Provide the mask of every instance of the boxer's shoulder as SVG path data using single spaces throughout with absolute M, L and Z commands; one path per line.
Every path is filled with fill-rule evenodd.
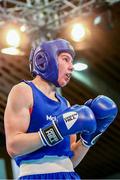
M 12 100 L 13 99 L 15 103 L 15 101 L 19 101 L 20 104 L 21 101 L 26 104 L 31 105 L 33 102 L 32 90 L 31 90 L 30 86 L 23 82 L 21 82 L 13 86 L 9 94 L 8 98 Z
M 13 86 L 10 92 L 11 93 L 16 93 L 26 95 L 26 92 L 28 96 L 28 92 L 29 93 L 33 92 L 31 91 L 31 87 L 27 84 L 23 82 L 21 82 Z

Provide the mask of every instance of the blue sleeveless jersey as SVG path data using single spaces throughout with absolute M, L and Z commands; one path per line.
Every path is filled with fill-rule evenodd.
M 52 120 L 55 120 L 57 115 L 61 113 L 68 107 L 67 102 L 67 100 L 63 97 L 56 93 L 56 96 L 59 101 L 57 102 L 49 98 L 38 89 L 33 83 L 29 81 L 24 81 L 32 88 L 33 98 L 33 107 L 30 119 L 30 123 L 27 132 L 28 133 L 38 132 L 40 128 L 44 127 L 44 126 Z M 29 161 L 32 160 L 30 161 L 38 160 L 44 157 L 45 155 L 50 156 L 56 156 L 54 155 L 61 156 L 67 156 L 71 158 L 73 156 L 73 152 L 70 149 L 70 136 L 66 136 L 60 143 L 51 147 L 47 146 L 45 146 L 35 151 L 34 152 L 19 156 L 16 156 L 14 159 L 19 167 L 23 162 Z

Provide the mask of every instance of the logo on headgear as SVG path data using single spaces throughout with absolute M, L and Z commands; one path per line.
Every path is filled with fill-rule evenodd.
M 45 72 L 46 68 L 48 64 L 47 59 L 45 52 L 42 52 L 44 51 L 40 49 L 37 53 L 36 52 L 34 58 L 36 59 L 35 64 L 37 68 L 38 66 L 39 71 L 44 72 Z

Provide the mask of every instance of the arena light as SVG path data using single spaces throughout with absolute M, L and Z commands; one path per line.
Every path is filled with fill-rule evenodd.
M 74 71 L 82 71 L 88 68 L 88 65 L 83 63 L 78 63 L 74 64 L 73 68 L 74 66 Z
M 2 49 L 1 48 L 1 53 L 11 55 L 16 55 L 21 56 L 25 55 L 25 52 L 22 51 L 21 44 L 24 39 L 18 27 L 16 27 L 8 25 L 5 29 L 4 32 L 4 39 L 5 43 Z M 22 42 L 21 40 L 22 38 Z
M 22 25 L 20 28 L 20 30 L 21 32 L 25 32 L 27 28 L 26 25 Z
M 1 51 L 3 54 L 14 55 L 23 56 L 25 53 L 19 49 L 14 47 L 8 47 L 10 48 L 5 48 L 1 49 Z
M 99 24 L 102 22 L 102 17 L 101 16 L 97 16 L 94 20 L 94 25 L 98 25 Z
M 8 31 L 6 36 L 6 40 L 8 44 L 9 45 L 13 47 L 18 47 L 20 44 L 20 36 L 18 32 L 16 31 L 18 30 L 12 29 Z
M 86 35 L 86 28 L 83 24 L 77 23 L 75 24 L 73 24 L 71 31 L 71 37 L 73 41 L 78 42 L 84 39 Z

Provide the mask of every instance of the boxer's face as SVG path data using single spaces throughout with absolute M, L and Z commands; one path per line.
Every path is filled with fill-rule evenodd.
M 67 85 L 71 77 L 73 69 L 73 60 L 72 56 L 68 53 L 67 52 L 63 52 L 59 54 L 58 59 L 58 82 L 61 87 L 63 87 Z

